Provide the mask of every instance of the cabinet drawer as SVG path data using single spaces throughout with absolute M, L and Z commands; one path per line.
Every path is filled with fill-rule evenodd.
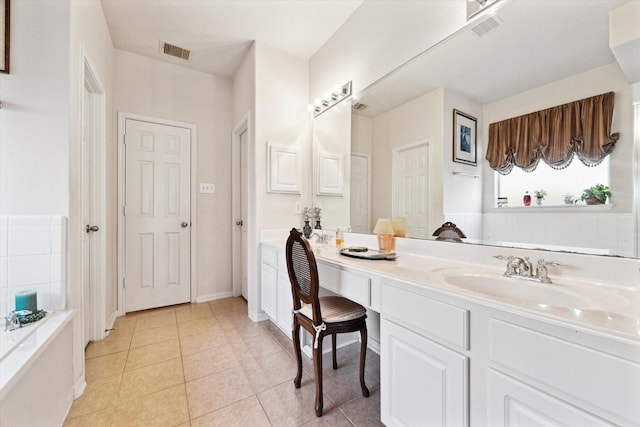
M 603 415 L 614 414 L 634 423 L 640 424 L 640 406 L 637 399 L 640 394 L 640 364 L 559 339 L 536 331 L 492 318 L 490 328 L 492 338 L 490 348 L 490 361 L 499 364 L 498 368 L 503 370 L 507 368 L 523 377 L 527 377 L 529 382 L 546 385 L 561 393 L 565 393 L 565 398 L 575 398 L 587 403 L 597 412 L 596 407 L 606 411 Z
M 326 289 L 366 306 L 370 306 L 370 278 L 338 269 L 333 267 L 318 263 L 318 271 L 320 286 Z
M 415 294 L 387 285 L 382 285 L 382 314 L 394 317 L 418 332 L 436 337 L 462 349 L 468 349 L 468 310 L 457 307 Z

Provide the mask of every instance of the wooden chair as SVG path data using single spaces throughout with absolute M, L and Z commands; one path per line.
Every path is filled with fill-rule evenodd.
M 295 388 L 300 388 L 302 375 L 302 363 L 300 341 L 300 325 L 313 336 L 313 361 L 314 365 L 316 389 L 315 412 L 318 417 L 322 416 L 323 408 L 322 349 L 322 342 L 325 335 L 332 335 L 332 353 L 333 369 L 337 369 L 336 346 L 336 334 L 340 333 L 360 331 L 361 340 L 360 363 L 360 383 L 363 396 L 368 397 L 369 391 L 365 384 L 364 376 L 367 342 L 366 311 L 363 306 L 343 297 L 337 296 L 318 297 L 319 284 L 316 260 L 309 244 L 294 227 L 287 241 L 286 248 L 286 262 L 292 290 L 293 302 L 293 326 L 292 335 L 298 370 L 294 382 Z

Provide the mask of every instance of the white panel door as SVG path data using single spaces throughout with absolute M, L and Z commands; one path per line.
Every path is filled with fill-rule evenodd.
M 240 266 L 241 270 L 241 295 L 248 301 L 248 266 L 247 255 L 248 241 L 247 232 L 248 228 L 247 224 L 248 216 L 248 131 L 246 130 L 241 133 L 240 138 L 240 204 L 241 220 L 240 218 L 241 237 L 240 258 L 241 262 Z
M 468 361 L 466 357 L 391 322 L 383 318 L 381 322 L 381 416 L 383 424 L 390 426 L 468 426 L 468 390 L 467 383 Z
M 125 126 L 125 162 L 126 166 L 125 213 L 125 305 L 126 312 L 187 302 L 191 300 L 190 289 L 190 183 L 191 133 L 189 129 L 142 121 L 127 119 Z
M 351 231 L 359 233 L 371 233 L 369 221 L 369 199 L 370 195 L 369 184 L 370 180 L 369 173 L 369 159 L 367 156 L 351 154 L 351 181 L 350 204 Z
M 427 229 L 428 223 L 428 198 L 429 148 L 427 143 L 410 149 L 394 151 L 396 170 L 393 200 L 395 200 L 394 217 L 406 219 L 408 227 L 407 237 L 426 238 L 430 234 Z
M 83 122 L 82 145 L 82 227 L 87 227 L 82 234 L 82 263 L 84 338 L 84 347 L 94 338 L 93 313 L 95 312 L 92 303 L 95 290 L 95 275 L 94 266 L 95 245 L 94 230 L 99 229 L 89 227 L 96 227 L 92 210 L 95 202 L 95 195 L 96 191 L 92 172 L 95 168 L 94 153 L 94 113 L 91 94 L 85 86 L 83 92 Z

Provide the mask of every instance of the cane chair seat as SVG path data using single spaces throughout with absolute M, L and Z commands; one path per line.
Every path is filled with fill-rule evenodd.
M 324 297 L 319 297 L 320 308 L 323 322 L 330 323 L 349 321 L 366 316 L 366 309 L 361 305 L 343 297 L 335 296 L 328 296 Z M 312 320 L 312 304 L 304 304 L 299 312 L 301 314 Z

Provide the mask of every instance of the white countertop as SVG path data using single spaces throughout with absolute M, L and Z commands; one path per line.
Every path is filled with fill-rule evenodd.
M 333 246 L 315 246 L 316 260 L 358 273 L 407 282 L 414 286 L 454 297 L 474 303 L 558 323 L 600 335 L 604 334 L 609 338 L 640 343 L 640 292 L 638 288 L 563 276 L 548 275 L 554 283 L 546 284 L 515 278 L 504 278 L 504 269 L 493 266 L 462 262 L 449 259 L 399 252 L 396 260 L 367 260 L 338 255 Z M 476 281 L 496 283 L 495 288 L 501 294 L 500 286 L 514 286 L 508 290 L 516 290 L 517 294 L 507 297 L 474 290 L 464 285 L 453 285 L 458 281 L 472 284 Z M 284 240 L 263 242 L 263 244 L 284 249 Z

